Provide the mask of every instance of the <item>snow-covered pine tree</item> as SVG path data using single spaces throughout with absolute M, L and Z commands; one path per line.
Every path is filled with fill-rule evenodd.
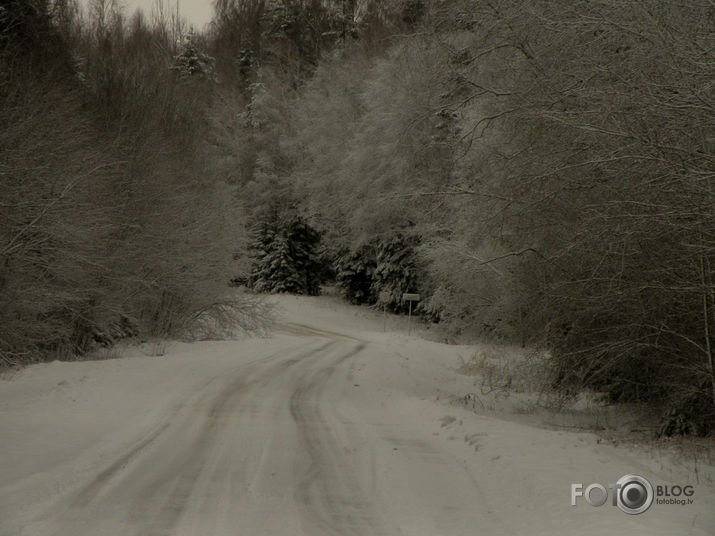
M 409 292 L 417 292 L 419 279 L 414 246 L 417 240 L 416 238 L 408 238 L 400 233 L 379 243 L 376 253 L 376 267 L 374 272 L 372 286 L 375 296 L 382 292 L 389 292 L 391 297 L 390 308 L 396 312 L 406 312 L 407 304 L 402 302 L 402 294 Z
M 300 293 L 311 295 L 320 295 L 320 275 L 322 271 L 321 261 L 319 256 L 318 249 L 320 242 L 320 234 L 302 218 L 296 217 L 288 223 L 286 231 L 287 244 L 290 250 L 292 262 L 299 282 Z
M 203 53 L 196 42 L 196 38 L 193 32 L 189 32 L 182 39 L 180 47 L 180 52 L 174 59 L 174 63 L 172 70 L 177 71 L 181 76 L 186 77 L 200 76 L 210 80 L 215 80 L 215 59 Z
M 257 291 L 269 293 L 289 293 L 315 295 L 320 293 L 322 267 L 318 251 L 321 235 L 303 219 L 297 216 L 289 218 L 280 218 L 272 222 L 264 222 L 255 236 L 252 247 L 254 260 L 249 284 Z
M 376 299 L 372 289 L 374 273 L 376 266 L 376 254 L 374 246 L 370 244 L 364 244 L 353 251 L 345 250 L 338 258 L 336 270 L 336 280 L 346 299 L 354 304 L 374 303 Z

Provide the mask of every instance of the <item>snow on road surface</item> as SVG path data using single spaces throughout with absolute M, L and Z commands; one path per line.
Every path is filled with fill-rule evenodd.
M 213 535 L 379 535 L 440 536 L 463 535 L 704 535 L 715 534 L 713 481 L 697 483 L 694 472 L 636 451 L 606 445 L 591 434 L 548 430 L 474 412 L 449 402 L 447 393 L 459 394 L 458 355 L 469 355 L 470 348 L 438 344 L 396 332 L 383 333 L 381 322 L 330 300 L 281 297 L 281 320 L 272 338 L 170 345 L 163 357 L 131 356 L 110 360 L 36 365 L 0 382 L 0 536 L 159 535 L 184 536 Z M 609 503 L 593 508 L 580 499 L 571 507 L 571 483 L 612 483 L 629 472 L 642 475 L 655 484 L 694 485 L 693 505 L 654 505 L 642 515 L 628 515 Z

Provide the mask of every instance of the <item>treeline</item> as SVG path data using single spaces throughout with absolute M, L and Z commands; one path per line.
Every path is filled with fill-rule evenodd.
M 227 298 L 227 284 L 244 240 L 242 216 L 234 199 L 235 189 L 207 165 L 212 148 L 207 141 L 214 93 L 210 62 L 193 44 L 179 21 L 168 16 L 125 18 L 110 2 L 93 1 L 84 15 L 72 1 L 13 0 L 0 6 L 0 365 L 11 366 L 38 360 L 67 357 L 127 336 L 207 335 L 237 323 L 248 329 L 261 322 L 261 306 L 246 298 Z
M 709 3 L 642 2 L 438 0 L 391 3 L 393 16 L 373 39 L 368 32 L 324 47 L 317 62 L 312 59 L 293 75 L 257 66 L 241 146 L 250 148 L 251 162 L 244 160 L 242 188 L 260 206 L 278 203 L 287 211 L 296 211 L 320 231 L 339 284 L 352 301 L 376 302 L 379 291 L 420 291 L 424 315 L 458 332 L 479 329 L 485 335 L 547 347 L 552 357 L 554 386 L 570 393 L 587 387 L 603 392 L 609 400 L 646 402 L 664 413 L 664 433 L 708 433 L 715 422 L 715 378 L 713 374 L 715 199 L 713 188 L 712 7 Z M 392 265 L 376 252 L 397 239 L 406 244 Z M 402 283 L 382 283 L 379 272 L 405 269 Z

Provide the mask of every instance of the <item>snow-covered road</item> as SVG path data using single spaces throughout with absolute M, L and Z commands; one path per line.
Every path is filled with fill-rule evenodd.
M 283 297 L 283 317 L 275 335 L 267 339 L 171 345 L 164 357 L 136 356 L 104 361 L 48 364 L 31 367 L 0 384 L 0 535 L 44 536 L 147 535 L 307 535 L 543 535 L 578 534 L 715 534 L 713 483 L 696 483 L 687 468 L 598 442 L 592 434 L 554 431 L 475 413 L 447 402 L 449 392 L 460 393 L 457 355 L 467 355 L 470 348 L 441 345 L 398 333 L 382 333 L 381 323 L 335 302 Z M 627 515 L 609 503 L 597 509 L 582 502 L 570 506 L 571 482 L 610 484 L 626 473 L 642 474 L 654 483 L 695 484 L 692 506 L 656 505 L 642 515 Z

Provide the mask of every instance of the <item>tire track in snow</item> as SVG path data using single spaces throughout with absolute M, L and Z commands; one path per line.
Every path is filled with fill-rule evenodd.
M 290 400 L 290 411 L 298 429 L 299 439 L 302 449 L 308 458 L 308 468 L 301 476 L 295 492 L 295 497 L 304 514 L 304 532 L 308 534 L 324 534 L 334 536 L 387 534 L 381 529 L 382 524 L 374 504 L 360 486 L 345 458 L 340 456 L 340 447 L 320 407 L 325 386 L 340 364 L 357 355 L 365 348 L 365 343 L 360 343 L 351 350 L 335 358 L 327 365 L 307 372 L 299 379 Z
M 240 406 L 252 389 L 263 385 L 268 381 L 308 358 L 315 357 L 328 349 L 336 343 L 331 341 L 316 349 L 312 349 L 280 362 L 267 369 L 263 368 L 265 360 L 260 363 L 262 367 L 257 372 L 261 373 L 259 378 L 253 379 L 249 376 L 242 376 L 225 388 L 214 401 L 208 411 L 206 420 L 196 442 L 188 449 L 186 462 L 175 479 L 175 483 L 164 504 L 153 519 L 149 532 L 142 530 L 136 536 L 167 536 L 172 534 L 190 498 L 199 476 L 204 468 L 211 450 L 215 445 L 223 429 L 228 423 L 232 416 L 240 413 Z
M 96 527 L 87 527 L 87 514 L 111 502 L 113 493 L 127 484 L 131 486 L 131 475 L 140 472 L 151 456 L 165 451 L 168 464 L 164 467 L 147 467 L 148 472 L 159 473 L 149 484 L 136 492 L 137 499 L 129 511 L 124 524 L 136 526 L 145 525 L 137 533 L 143 535 L 170 534 L 180 517 L 206 461 L 206 457 L 230 418 L 252 387 L 293 366 L 328 349 L 337 342 L 331 340 L 316 347 L 314 342 L 308 343 L 311 348 L 303 349 L 305 345 L 287 354 L 284 350 L 242 364 L 229 375 L 235 378 L 216 395 L 213 386 L 227 375 L 223 374 L 211 378 L 199 388 L 200 396 L 185 399 L 168 413 L 163 422 L 110 464 L 70 498 L 69 504 L 64 501 L 54 511 L 62 510 L 64 514 L 52 534 L 59 536 L 86 534 L 96 534 Z M 172 438 L 182 441 L 184 437 L 180 428 L 186 424 L 193 406 L 207 406 L 199 432 L 191 435 L 191 440 L 175 449 L 170 443 Z
M 240 415 L 241 404 L 254 389 L 262 386 L 278 375 L 309 358 L 313 358 L 328 350 L 336 342 L 330 341 L 317 348 L 313 348 L 286 359 L 280 354 L 270 357 L 270 363 L 280 359 L 275 365 L 265 369 L 266 359 L 262 360 L 250 373 L 244 374 L 225 388 L 213 402 L 207 412 L 207 418 L 198 436 L 198 440 L 186 449 L 186 456 L 177 475 L 173 480 L 174 484 L 160 509 L 156 513 L 145 512 L 143 518 L 151 520 L 148 531 L 144 527 L 136 536 L 169 536 L 173 533 L 187 505 L 199 477 L 207 463 L 211 451 L 215 446 L 223 430 L 234 415 Z M 143 505 L 145 501 L 139 501 L 139 507 Z M 166 483 L 159 481 L 159 487 Z M 252 378 L 258 372 L 258 378 Z M 134 512 L 138 511 L 135 504 Z

